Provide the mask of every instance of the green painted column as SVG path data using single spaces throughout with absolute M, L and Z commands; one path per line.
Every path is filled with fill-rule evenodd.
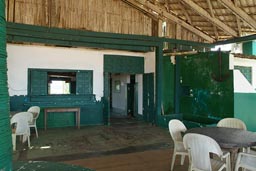
M 3 171 L 8 171 L 12 170 L 12 151 L 11 130 L 10 126 L 9 107 L 9 98 L 7 84 L 7 64 L 6 59 L 7 61 L 6 44 L 6 31 L 5 10 L 5 0 L 0 0 L 0 170 Z
M 156 99 L 155 116 L 155 121 L 158 125 L 159 122 L 157 121 L 160 119 L 158 119 L 161 114 L 161 108 L 162 100 L 163 94 L 162 96 L 163 90 L 162 92 L 163 86 L 162 87 L 163 79 L 163 50 L 163 46 L 162 44 L 158 44 L 160 45 L 156 47 Z

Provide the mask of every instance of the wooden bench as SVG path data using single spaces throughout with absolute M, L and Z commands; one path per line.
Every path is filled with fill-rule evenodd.
M 44 127 L 46 131 L 47 127 L 47 120 L 48 112 L 55 112 L 59 113 L 64 112 L 75 112 L 76 116 L 76 125 L 79 130 L 80 128 L 80 108 L 78 107 L 66 107 L 56 108 L 52 107 L 54 108 L 45 108 L 44 111 Z

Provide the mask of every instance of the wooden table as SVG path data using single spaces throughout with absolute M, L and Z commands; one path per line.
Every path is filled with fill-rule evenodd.
M 44 126 L 46 131 L 47 127 L 47 120 L 48 112 L 55 112 L 59 113 L 64 112 L 75 112 L 76 116 L 76 125 L 79 130 L 80 128 L 80 108 L 78 107 L 71 107 L 73 108 L 67 107 L 62 107 L 60 108 L 45 108 L 44 111 Z
M 185 134 L 190 133 L 196 133 L 208 136 L 214 139 L 220 146 L 222 148 L 226 149 L 231 152 L 232 170 L 233 170 L 235 162 L 235 157 L 238 151 L 238 149 L 243 148 L 251 147 L 256 145 L 256 133 L 244 130 L 234 128 L 216 127 L 201 127 L 199 128 L 193 128 L 186 131 Z

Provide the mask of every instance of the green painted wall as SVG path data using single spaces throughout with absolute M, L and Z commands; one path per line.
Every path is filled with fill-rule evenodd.
M 169 55 L 167 58 L 167 56 L 163 58 L 163 105 L 164 113 L 165 115 L 174 113 L 174 94 L 175 88 L 174 90 L 175 82 L 175 66 L 172 64 Z
M 206 124 L 213 124 L 217 122 L 220 118 L 229 117 L 233 117 L 234 111 L 234 106 L 233 102 L 234 98 L 233 93 L 233 72 L 229 70 L 229 53 L 219 52 L 208 52 L 206 53 L 201 53 L 193 55 L 180 57 L 179 66 L 180 64 L 180 79 L 179 79 L 181 88 L 180 93 L 180 111 L 183 115 L 183 119 L 195 122 Z
M 103 107 L 102 102 L 96 100 L 94 95 L 52 95 L 50 96 L 30 96 L 32 97 L 24 96 L 14 96 L 10 97 L 11 111 L 24 111 L 28 109 L 31 105 L 37 105 L 41 107 L 41 111 L 38 119 L 37 124 L 39 128 L 44 128 L 44 107 L 80 107 L 81 111 L 80 118 L 81 122 L 79 123 L 82 125 L 103 125 Z M 75 126 L 75 114 L 71 112 L 61 113 L 49 113 L 48 119 L 47 121 L 48 127 L 62 127 Z
M 7 84 L 7 63 L 6 58 L 7 60 L 6 45 L 6 31 L 5 10 L 5 0 L 0 0 L 0 102 L 1 100 L 0 107 L 0 159 L 0 170 L 7 171 L 12 170 L 12 148 L 11 131 L 10 127 L 9 108 L 9 98 Z
M 243 54 L 248 55 L 256 55 L 256 41 L 251 41 L 243 43 Z
M 256 112 L 255 114 L 256 108 L 256 104 L 255 106 L 256 98 L 256 94 L 254 93 L 235 93 L 234 96 L 234 117 L 237 118 L 238 118 L 245 122 L 246 125 L 248 130 L 253 131 L 255 132 L 256 130 Z
M 123 73 L 136 74 L 140 74 L 144 73 L 144 57 L 127 56 L 123 55 L 124 56 L 116 55 L 104 55 L 104 72 L 117 73 Z
M 102 125 L 103 123 L 103 106 L 101 102 L 96 102 L 96 103 L 88 105 L 79 106 L 81 110 L 80 115 L 80 125 L 82 126 L 95 125 Z M 47 127 L 49 128 L 66 127 L 75 126 L 76 122 L 75 117 L 75 113 L 69 112 L 63 112 L 61 113 L 48 113 L 47 123 Z M 38 128 L 44 128 L 44 108 L 42 107 L 39 117 L 37 120 L 37 124 Z

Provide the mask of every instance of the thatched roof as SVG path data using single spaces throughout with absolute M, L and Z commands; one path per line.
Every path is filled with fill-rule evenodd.
M 197 34 L 201 34 L 202 38 L 210 40 L 210 38 L 214 39 L 213 41 L 233 38 L 252 34 L 256 34 L 256 0 L 122 0 L 125 2 L 140 10 L 145 12 L 149 15 L 156 18 L 161 18 L 164 20 L 168 20 L 179 24 L 187 28 L 188 30 Z

